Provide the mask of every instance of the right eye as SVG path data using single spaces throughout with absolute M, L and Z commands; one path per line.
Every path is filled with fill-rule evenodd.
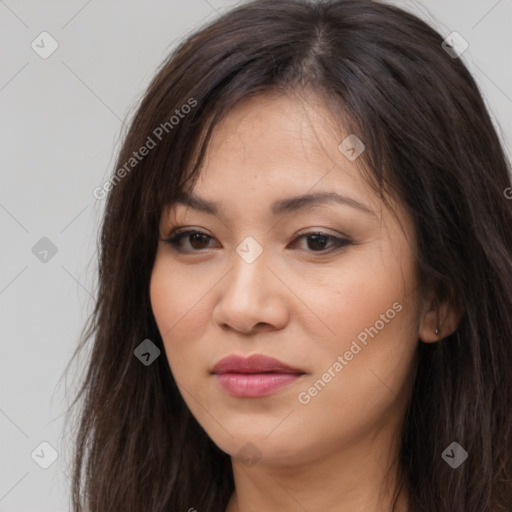
M 197 230 L 188 230 L 176 233 L 175 233 L 164 241 L 168 243 L 174 247 L 177 251 L 186 253 L 187 252 L 199 252 L 207 248 L 209 241 L 213 240 L 213 237 Z

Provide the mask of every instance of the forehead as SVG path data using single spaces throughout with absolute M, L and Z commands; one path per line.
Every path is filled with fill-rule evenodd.
M 214 130 L 194 190 L 197 194 L 222 196 L 229 193 L 232 188 L 248 187 L 265 194 L 285 190 L 298 194 L 318 188 L 348 192 L 364 197 L 371 196 L 372 191 L 362 178 L 357 160 L 351 162 L 337 147 L 349 135 L 337 120 L 327 109 L 320 99 L 312 95 L 297 97 L 275 92 L 269 92 L 250 99 L 231 110 L 222 122 Z

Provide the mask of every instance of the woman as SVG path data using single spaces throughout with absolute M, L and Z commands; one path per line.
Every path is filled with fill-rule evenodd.
M 75 403 L 80 403 L 73 482 L 74 511 L 222 511 L 275 510 L 491 512 L 510 510 L 512 503 L 512 286 L 512 206 L 504 191 L 510 188 L 509 166 L 475 83 L 459 58 L 448 52 L 441 36 L 419 19 L 395 7 L 359 0 L 336 0 L 320 3 L 257 0 L 227 13 L 186 40 L 163 65 L 146 92 L 124 142 L 113 177 L 103 190 L 109 193 L 102 227 L 98 295 L 95 311 L 83 335 L 82 350 L 93 339 L 90 365 Z

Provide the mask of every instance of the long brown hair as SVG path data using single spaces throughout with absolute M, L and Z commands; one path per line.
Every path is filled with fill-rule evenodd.
M 434 287 L 440 300 L 449 298 L 465 308 L 457 331 L 437 343 L 417 343 L 417 366 L 410 402 L 401 435 L 400 465 L 412 512 L 509 512 L 512 503 L 512 202 L 503 192 L 511 186 L 509 166 L 478 88 L 460 58 L 452 58 L 442 47 L 443 38 L 423 21 L 395 7 L 364 0 L 331 0 L 320 3 L 295 0 L 256 0 L 228 12 L 186 39 L 164 62 L 146 92 L 127 132 L 111 179 L 101 231 L 96 303 L 74 357 L 90 349 L 90 360 L 70 411 L 79 405 L 75 442 L 72 499 L 74 512 L 164 512 L 195 509 L 201 512 L 223 512 L 234 489 L 230 457 L 213 443 L 188 410 L 173 379 L 150 305 L 149 282 L 157 246 L 160 214 L 196 178 L 213 129 L 233 106 L 247 98 L 267 90 L 298 91 L 310 88 L 334 108 L 350 131 L 360 134 L 366 146 L 363 156 L 369 182 L 384 198 L 384 190 L 401 200 L 414 220 L 421 282 Z M 440 455 L 455 440 L 469 453 L 468 459 L 455 470 Z M 147 367 L 133 353 L 144 339 L 150 339 L 163 354 Z

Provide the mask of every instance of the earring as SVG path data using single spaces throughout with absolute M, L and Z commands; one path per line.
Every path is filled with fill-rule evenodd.
M 439 335 L 439 328 L 436 328 L 435 330 L 435 334 L 438 335 Z

